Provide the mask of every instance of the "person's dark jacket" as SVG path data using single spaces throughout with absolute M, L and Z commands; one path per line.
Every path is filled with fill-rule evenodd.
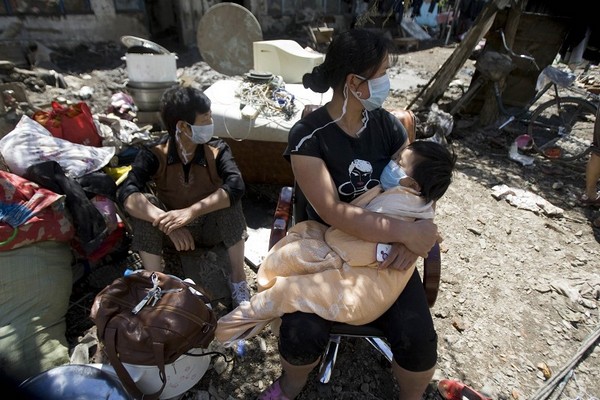
M 134 193 L 148 191 L 147 184 L 151 182 L 155 184 L 157 197 L 162 201 L 169 210 L 186 208 L 211 194 L 221 187 L 229 195 L 231 206 L 240 200 L 245 191 L 245 185 L 240 171 L 233 157 L 230 147 L 222 139 L 214 138 L 205 144 L 198 146 L 193 158 L 187 165 L 183 164 L 178 154 L 175 140 L 172 136 L 166 135 L 156 145 L 142 148 L 137 155 L 125 180 L 118 190 L 118 200 L 120 204 L 124 204 L 126 198 Z

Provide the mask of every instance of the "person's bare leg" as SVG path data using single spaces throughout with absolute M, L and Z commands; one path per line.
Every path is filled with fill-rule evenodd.
M 227 249 L 227 250 L 231 265 L 231 274 L 230 278 L 231 282 L 237 283 L 242 281 L 246 281 L 246 276 L 244 266 L 244 252 L 245 244 L 244 240 L 241 240 L 235 244 Z
M 586 194 L 588 199 L 592 200 L 597 197 L 597 188 L 598 180 L 600 180 L 600 155 L 592 153 L 588 162 L 586 166 Z
M 140 257 L 142 265 L 146 270 L 150 271 L 154 271 L 163 272 L 164 267 L 162 261 L 162 256 L 153 254 L 143 251 L 139 251 L 138 253 Z
M 291 399 L 295 398 L 302 390 L 306 384 L 310 373 L 319 363 L 320 359 L 311 364 L 300 366 L 292 365 L 280 356 L 283 373 L 280 379 L 280 386 L 285 396 Z
M 422 397 L 435 372 L 436 368 L 435 366 L 429 370 L 420 372 L 412 372 L 400 367 L 394 360 L 392 363 L 392 372 L 396 379 L 400 389 L 399 398 L 401 400 L 420 400 Z
M 251 297 L 249 286 L 246 280 L 246 276 L 244 266 L 244 252 L 245 244 L 244 240 L 240 240 L 235 244 L 227 249 L 231 267 L 231 273 L 229 278 L 230 282 L 229 281 L 232 299 L 232 306 L 234 308 L 246 302 L 250 301 L 250 295 Z

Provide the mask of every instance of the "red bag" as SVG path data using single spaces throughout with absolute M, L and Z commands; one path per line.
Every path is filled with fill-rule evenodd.
M 64 139 L 74 143 L 97 147 L 102 147 L 102 140 L 98 133 L 91 111 L 86 103 L 82 102 L 64 107 L 59 102 L 52 101 L 52 111 L 38 111 L 34 113 L 33 119 L 49 130 L 54 137 Z

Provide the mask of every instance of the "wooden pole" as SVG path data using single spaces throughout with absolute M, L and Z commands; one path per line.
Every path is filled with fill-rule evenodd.
M 434 102 L 441 97 L 460 68 L 472 53 L 474 48 L 489 29 L 493 21 L 498 10 L 505 8 L 509 4 L 511 0 L 493 0 L 488 3 L 475 20 L 474 25 L 470 28 L 462 42 L 446 61 L 434 76 L 435 82 L 424 94 L 422 99 L 419 104 L 418 109 L 426 109 Z M 409 104 L 408 109 L 414 104 L 422 92 Z

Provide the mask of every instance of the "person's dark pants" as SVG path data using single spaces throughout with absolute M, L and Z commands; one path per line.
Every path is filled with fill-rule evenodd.
M 185 226 L 190 232 L 197 246 L 210 247 L 223 243 L 227 249 L 242 240 L 247 240 L 246 224 L 242 208 L 241 201 L 232 206 L 201 216 Z M 175 249 L 172 241 L 161 231 L 150 222 L 131 217 L 130 221 L 133 233 L 131 251 L 142 251 L 160 256 L 164 247 Z M 161 209 L 166 210 L 165 206 L 154 195 L 145 194 L 146 198 L 153 204 Z
M 397 301 L 380 317 L 371 324 L 379 328 L 384 332 L 393 353 L 394 359 L 401 367 L 409 371 L 418 372 L 429 370 L 437 363 L 437 337 L 421 280 L 416 269 Z M 315 361 L 322 355 L 329 340 L 329 333 L 333 322 L 324 319 L 315 314 L 298 312 L 283 315 L 279 336 L 279 348 L 281 356 L 292 365 L 306 365 Z

